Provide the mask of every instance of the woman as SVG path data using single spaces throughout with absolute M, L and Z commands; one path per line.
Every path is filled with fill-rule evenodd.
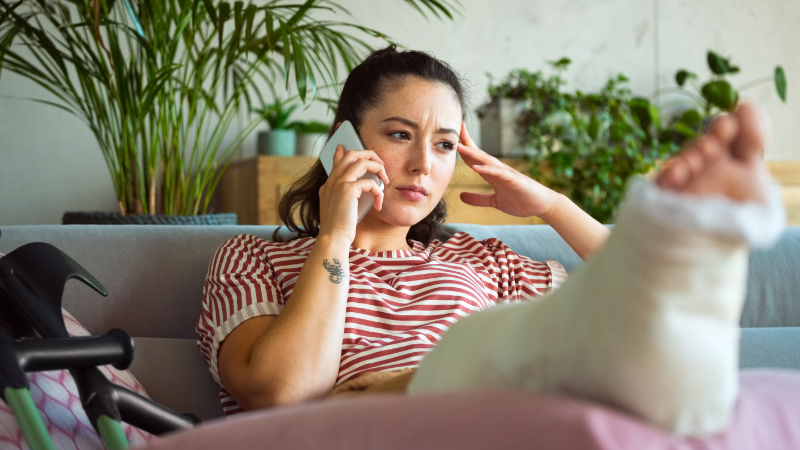
M 301 259 L 292 262 L 303 270 L 279 273 L 283 280 L 248 279 L 245 283 L 275 283 L 265 289 L 276 290 L 277 298 L 259 298 L 273 309 L 236 327 L 230 335 L 216 339 L 226 342 L 219 353 L 220 381 L 244 409 L 287 404 L 327 395 L 336 384 L 354 378 L 343 364 L 364 351 L 383 359 L 383 350 L 393 342 L 372 342 L 372 338 L 403 340 L 402 349 L 413 348 L 419 350 L 402 364 L 380 365 L 358 359 L 357 364 L 380 370 L 411 368 L 456 318 L 498 302 L 519 300 L 525 296 L 543 294 L 566 275 L 558 263 L 540 264 L 518 256 L 494 239 L 480 243 L 465 235 L 454 236 L 455 250 L 433 242 L 445 217 L 443 196 L 452 177 L 460 150 L 463 159 L 495 187 L 496 197 L 466 193 L 462 199 L 469 204 L 489 206 L 494 201 L 500 210 L 518 216 L 539 216 L 555 228 L 582 258 L 592 253 L 604 241 L 608 230 L 564 198 L 476 149 L 462 122 L 466 113 L 463 88 L 457 76 L 446 65 L 421 52 L 398 52 L 391 47 L 371 55 L 349 75 L 342 92 L 334 125 L 350 119 L 369 151 L 337 151 L 331 176 L 327 178 L 320 162 L 285 195 L 281 210 L 282 220 L 301 235 L 316 238 L 279 244 L 269 243 L 236 244 L 236 252 L 292 252 Z M 470 265 L 483 266 L 463 282 L 471 292 L 455 300 L 449 310 L 429 321 L 415 319 L 402 325 L 403 310 L 392 301 L 409 301 L 413 295 L 403 296 L 402 289 L 409 289 L 407 278 L 395 280 L 397 292 L 384 292 L 392 286 L 374 284 L 374 271 L 414 263 L 408 260 L 423 252 L 426 260 L 436 260 L 444 250 L 476 261 Z M 347 300 L 360 303 L 349 308 L 367 310 L 371 327 L 390 327 L 391 337 L 362 329 L 355 318 L 346 324 Z M 360 195 L 374 195 L 375 209 L 357 225 L 355 206 Z M 373 181 L 354 181 L 367 172 L 378 174 L 386 185 L 382 193 Z M 426 261 L 419 270 L 451 271 L 462 269 Z M 510 273 L 512 286 L 501 287 L 496 272 Z M 432 295 L 453 296 L 444 283 Z M 303 229 L 294 224 L 292 209 L 300 211 Z M 395 299 L 361 299 L 358 295 L 381 296 L 381 291 Z M 344 272 L 337 278 L 348 282 L 330 282 L 331 269 Z M 354 266 L 345 264 L 357 255 L 369 259 Z M 507 261 L 511 257 L 525 266 L 519 272 Z M 473 291 L 489 281 L 491 294 Z M 248 364 L 250 354 L 259 354 L 257 366 Z M 218 287 L 209 279 L 210 296 Z M 495 293 L 502 288 L 506 290 L 499 299 Z M 354 369 L 355 375 L 373 371 Z M 442 299 L 428 298 L 428 304 Z
M 478 150 L 466 131 L 464 91 L 456 75 L 445 64 L 421 52 L 398 52 L 391 47 L 372 54 L 347 77 L 333 126 L 350 119 L 368 150 L 348 151 L 338 147 L 330 177 L 319 163 L 285 195 L 281 205 L 281 218 L 300 238 L 286 242 L 268 242 L 252 236 L 237 236 L 223 245 L 212 259 L 204 291 L 204 311 L 198 324 L 199 344 L 221 389 L 222 404 L 227 414 L 293 403 L 360 390 L 405 390 L 414 370 L 456 320 L 500 303 L 514 303 L 547 294 L 567 278 L 557 261 L 537 262 L 517 254 L 496 239 L 480 241 L 460 232 L 444 243 L 435 239 L 446 214 L 443 196 L 455 169 L 457 154 L 495 189 L 493 194 L 462 193 L 461 200 L 470 205 L 495 208 L 518 217 L 537 216 L 553 227 L 584 260 L 600 249 L 609 231 L 565 198 Z M 435 379 L 449 370 L 433 359 L 426 374 L 411 384 L 413 392 L 447 388 Z M 680 163 L 660 176 L 661 183 L 672 188 L 695 175 L 690 164 Z M 360 223 L 356 223 L 356 205 L 360 195 L 373 195 L 376 205 Z M 729 121 L 717 126 L 720 142 L 718 153 L 736 136 Z M 367 172 L 377 174 L 386 186 L 382 192 L 373 180 L 358 180 Z M 645 412 L 634 411 L 658 423 Z M 464 352 L 455 347 L 452 356 Z

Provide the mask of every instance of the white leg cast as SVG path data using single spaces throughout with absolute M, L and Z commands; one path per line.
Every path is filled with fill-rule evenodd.
M 409 393 L 458 390 L 497 389 L 520 389 L 564 393 L 613 405 L 679 435 L 705 435 L 721 430 L 729 421 L 738 391 L 739 318 L 745 295 L 749 246 L 769 246 L 781 235 L 786 214 L 776 188 L 767 204 L 736 203 L 721 197 L 691 197 L 660 190 L 653 182 L 637 181 L 633 186 L 608 243 L 555 293 L 528 303 L 500 306 L 461 320 L 448 331 L 434 350 L 424 358 L 408 389 Z

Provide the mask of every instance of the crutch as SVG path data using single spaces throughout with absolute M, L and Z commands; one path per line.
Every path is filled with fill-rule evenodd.
M 68 336 L 61 311 L 61 300 L 65 284 L 71 278 L 78 279 L 102 295 L 107 295 L 107 291 L 99 281 L 70 257 L 52 245 L 44 243 L 30 243 L 22 246 L 0 259 L 0 315 L 5 318 L 15 336 L 24 339 L 46 338 L 77 341 Z M 190 428 L 201 421 L 191 414 L 179 414 L 131 391 L 109 382 L 97 367 L 89 367 L 89 362 L 114 363 L 127 368 L 131 361 L 110 361 L 112 352 L 118 359 L 128 346 L 132 357 L 133 345 L 130 336 L 124 343 L 119 332 L 110 332 L 103 345 L 118 345 L 113 352 L 108 349 L 94 354 L 88 360 L 72 360 L 65 358 L 57 364 L 55 360 L 48 358 L 47 370 L 67 367 L 75 380 L 83 406 L 91 422 L 108 448 L 113 450 L 127 448 L 128 443 L 120 425 L 120 420 L 156 435 L 178 429 Z M 17 391 L 9 391 L 21 414 L 26 414 L 23 419 L 33 436 L 40 427 L 30 416 L 30 397 L 16 387 Z M 23 360 L 18 369 L 29 370 Z M 76 362 L 81 366 L 71 366 L 67 363 Z M 80 344 L 88 348 L 95 344 Z M 117 344 L 112 343 L 111 338 L 116 339 Z

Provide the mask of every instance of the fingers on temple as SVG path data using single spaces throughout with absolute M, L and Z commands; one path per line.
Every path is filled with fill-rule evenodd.
M 477 165 L 473 165 L 472 168 L 476 173 L 493 176 L 505 181 L 510 181 L 512 178 L 512 174 L 509 169 L 503 166 Z
M 484 193 L 462 192 L 460 195 L 461 200 L 465 203 L 472 206 L 487 207 L 494 207 L 494 201 L 495 193 Z
M 459 142 L 457 149 L 466 163 L 471 166 L 475 164 L 493 164 L 497 161 L 495 158 L 479 149 L 460 143 Z
M 471 138 L 468 133 L 467 129 L 466 124 L 462 122 L 462 124 L 460 136 L 461 142 L 465 145 L 470 147 L 477 148 L 477 146 Z

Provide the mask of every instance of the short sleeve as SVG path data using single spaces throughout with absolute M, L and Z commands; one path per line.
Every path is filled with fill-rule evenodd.
M 283 307 L 285 299 L 281 292 L 274 269 L 264 248 L 267 243 L 259 238 L 248 235 L 239 235 L 227 241 L 219 248 L 211 259 L 203 290 L 203 309 L 196 328 L 199 335 L 198 345 L 209 364 L 209 369 L 214 379 L 221 385 L 218 370 L 218 351 L 221 343 L 238 325 L 251 318 L 267 315 L 278 315 Z
M 519 254 L 510 249 L 506 244 L 494 237 L 480 242 L 492 257 L 492 262 L 496 264 L 495 271 L 497 277 L 498 291 L 498 303 L 520 301 L 542 296 L 558 288 L 567 278 L 567 272 L 561 264 L 552 260 L 541 262 Z

